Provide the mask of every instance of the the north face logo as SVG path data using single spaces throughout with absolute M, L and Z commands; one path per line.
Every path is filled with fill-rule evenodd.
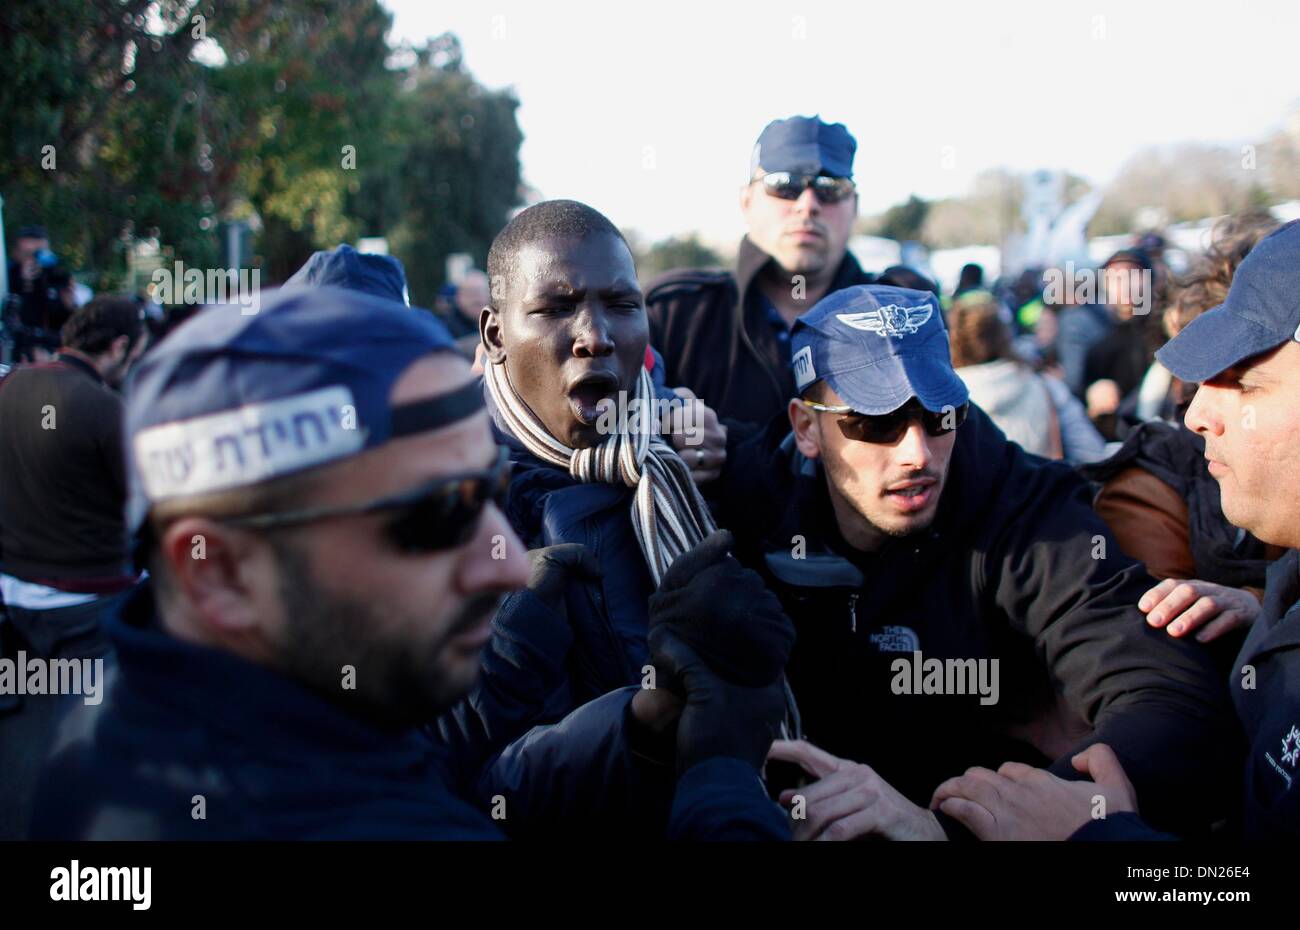
M 865 312 L 846 314 L 837 314 L 837 318 L 846 325 L 859 330 L 873 332 L 883 336 L 901 337 L 915 333 L 933 316 L 933 308 L 928 304 L 911 307 L 907 307 L 891 304 Z
M 911 653 L 920 650 L 919 638 L 916 632 L 909 627 L 897 625 L 887 625 L 882 628 L 881 632 L 871 634 L 868 639 L 871 644 L 881 653 Z

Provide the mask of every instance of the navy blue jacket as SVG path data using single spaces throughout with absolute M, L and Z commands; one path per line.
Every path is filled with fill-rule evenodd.
M 120 662 L 99 705 L 70 702 L 46 767 L 31 833 L 38 839 L 501 839 L 489 802 L 457 796 L 458 752 L 478 753 L 483 747 L 440 743 L 422 729 L 385 729 L 357 717 L 289 678 L 226 653 L 180 641 L 159 629 L 148 584 L 106 625 Z M 632 688 L 593 701 L 554 727 L 541 728 L 514 742 L 497 762 L 513 790 L 504 796 L 506 823 L 531 809 L 545 813 L 551 824 L 563 822 L 564 805 L 598 805 L 602 798 L 590 788 L 635 767 L 627 734 Z M 714 757 L 692 768 L 678 781 L 667 833 L 678 839 L 784 838 L 789 832 L 784 818 L 764 794 L 755 772 L 739 760 Z
M 650 656 L 646 640 L 649 622 L 648 599 L 655 588 L 630 519 L 634 490 L 628 486 L 578 482 L 565 471 L 532 455 L 519 440 L 507 432 L 491 398 L 485 391 L 496 440 L 509 448 L 513 469 L 506 509 L 509 522 L 529 549 L 565 543 L 580 543 L 591 551 L 604 573 L 599 581 L 573 581 L 568 590 L 565 607 L 569 624 L 557 624 L 547 648 L 553 654 L 565 652 L 568 674 L 549 694 L 536 695 L 549 719 L 557 719 L 569 710 L 611 690 L 640 682 Z M 658 397 L 673 397 L 663 385 L 663 368 L 657 352 L 652 378 Z
M 1250 743 L 1242 785 L 1242 802 L 1239 823 L 1242 840 L 1271 841 L 1300 838 L 1300 694 L 1300 551 L 1290 549 L 1268 569 L 1263 607 L 1244 642 L 1229 678 L 1229 691 Z M 1143 840 L 1167 838 L 1131 814 L 1090 822 L 1071 838 L 1079 840 Z

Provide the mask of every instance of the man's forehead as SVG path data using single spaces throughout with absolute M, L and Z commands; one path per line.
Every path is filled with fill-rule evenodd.
M 521 295 L 526 298 L 552 293 L 562 293 L 579 290 L 639 289 L 631 254 L 622 241 L 611 235 L 593 235 L 580 239 L 545 239 L 529 244 L 521 249 L 517 266 Z

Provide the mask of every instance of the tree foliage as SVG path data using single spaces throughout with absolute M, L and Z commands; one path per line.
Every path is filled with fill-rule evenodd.
M 411 275 L 412 294 L 430 301 L 450 252 L 471 251 L 479 262 L 519 196 L 517 101 L 508 93 L 488 92 L 467 73 L 457 39 L 446 34 L 418 49 L 392 49 L 387 39 L 392 17 L 376 0 L 46 0 L 5 5 L 0 23 L 0 122 L 7 136 L 0 176 L 9 239 L 21 223 L 42 222 L 50 229 L 54 247 L 99 287 L 119 286 L 126 268 L 126 249 L 135 238 L 158 238 L 166 253 L 196 266 L 221 263 L 220 221 L 251 220 L 259 234 L 254 249 L 266 282 L 284 280 L 312 251 L 363 236 L 387 236 Z M 57 167 L 42 164 L 51 145 Z

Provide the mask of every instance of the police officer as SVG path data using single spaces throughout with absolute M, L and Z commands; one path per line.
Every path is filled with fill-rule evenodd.
M 859 201 L 852 174 L 856 142 L 841 123 L 827 124 L 817 117 L 797 117 L 771 122 L 760 135 L 752 153 L 748 183 L 740 190 L 740 206 L 748 230 L 740 245 L 735 271 L 684 269 L 669 272 L 651 286 L 646 299 L 652 345 L 664 354 L 667 384 L 687 387 L 726 420 L 762 424 L 783 410 L 794 389 L 790 376 L 790 329 L 795 319 L 828 293 L 873 280 L 846 249 Z
M 126 415 L 129 455 L 128 523 L 139 535 L 151 578 L 106 625 L 119 661 L 117 678 L 98 701 L 75 700 L 46 768 L 32 835 L 45 838 L 495 838 L 501 835 L 488 809 L 469 796 L 458 779 L 510 737 L 496 732 L 442 744 L 426 726 L 473 688 L 488 640 L 510 638 L 496 650 L 529 656 L 528 629 L 554 620 L 538 614 L 503 632 L 492 623 L 500 598 L 530 580 L 525 552 L 496 505 L 504 490 L 508 459 L 492 440 L 480 385 L 442 326 L 405 306 L 355 291 L 324 287 L 285 289 L 248 317 L 236 305 L 205 308 L 144 358 L 129 390 Z M 518 784 L 544 787 L 551 796 L 588 804 L 590 784 L 631 778 L 643 747 L 668 747 L 656 760 L 676 776 L 668 829 L 672 837 L 783 837 L 789 828 L 756 776 L 785 708 L 780 680 L 734 684 L 716 674 L 671 622 L 653 629 L 650 660 L 685 701 L 676 719 L 642 718 L 642 687 L 624 688 L 589 702 L 555 727 L 536 730 L 507 754 Z M 544 561 L 529 583 L 544 608 L 562 587 Z M 518 813 L 506 796 L 506 819 Z
M 793 370 L 799 394 L 789 401 L 789 420 L 734 448 L 722 480 L 723 523 L 741 540 L 740 559 L 764 573 L 799 632 L 787 670 L 809 742 L 839 758 L 833 762 L 800 744 L 780 744 L 775 753 L 820 779 L 804 793 L 808 817 L 795 827 L 796 836 L 942 838 L 950 824 L 926 809 L 937 785 L 973 765 L 1054 760 L 1053 771 L 1071 774 L 1071 754 L 1088 742 L 1108 740 L 1124 760 L 1143 794 L 1160 792 L 1152 814 L 1183 830 L 1183 815 L 1202 814 L 1201 827 L 1213 821 L 1213 813 L 1180 805 L 1186 798 L 1221 795 L 1233 774 L 1231 711 L 1211 659 L 1199 644 L 1176 640 L 1145 624 L 1136 602 L 1154 584 L 1141 565 L 1124 556 L 1091 506 L 1087 486 L 1070 467 L 1025 453 L 973 404 L 951 363 L 948 337 L 933 293 L 875 284 L 844 289 L 825 298 L 795 323 Z M 752 503 L 757 499 L 784 503 L 774 519 Z
M 1231 522 L 1269 543 L 1289 548 L 1268 570 L 1263 607 L 1240 651 L 1229 680 L 1229 691 L 1249 742 L 1240 815 L 1241 833 L 1246 840 L 1295 839 L 1300 833 L 1300 681 L 1300 503 L 1294 491 L 1295 474 L 1300 473 L 1300 263 L 1300 222 L 1290 222 L 1260 242 L 1241 263 L 1223 304 L 1197 318 L 1157 353 L 1157 359 L 1179 379 L 1199 386 L 1184 422 L 1205 440 L 1205 456 L 1220 487 L 1224 514 Z M 1124 769 L 1107 746 L 1097 745 L 1072 763 L 1092 781 L 1066 783 L 1044 771 L 1011 764 L 994 771 L 980 768 L 941 786 L 934 799 L 940 809 L 967 824 L 980 836 L 998 838 L 1152 839 L 1160 836 L 1141 819 Z M 1091 820 L 1092 800 L 1099 792 L 1108 798 L 1108 816 Z

